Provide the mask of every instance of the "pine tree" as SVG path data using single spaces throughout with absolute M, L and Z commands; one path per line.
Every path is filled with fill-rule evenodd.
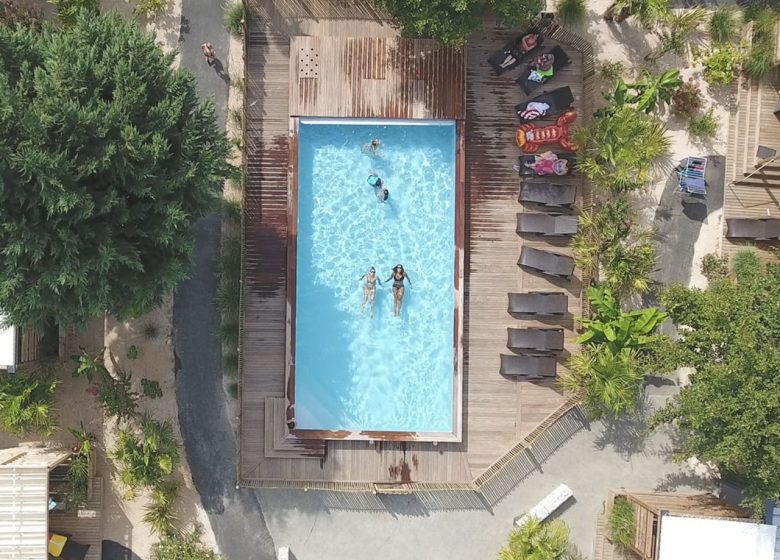
M 223 133 L 216 128 L 213 102 L 198 100 L 194 77 L 186 71 L 172 69 L 174 54 L 163 54 L 152 37 L 115 13 L 100 16 L 82 11 L 73 25 L 65 28 L 44 27 L 43 31 L 0 26 L 0 309 L 11 324 L 36 327 L 52 317 L 63 325 L 78 325 L 106 312 L 121 317 L 136 316 L 152 308 L 187 274 L 193 241 L 192 223 L 215 207 L 216 195 L 231 169 L 226 162 L 230 147 Z

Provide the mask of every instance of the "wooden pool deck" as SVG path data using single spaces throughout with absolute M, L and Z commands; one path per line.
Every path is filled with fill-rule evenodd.
M 759 81 L 742 78 L 740 84 L 735 88 L 737 93 L 730 121 L 726 181 L 724 192 L 723 256 L 730 256 L 739 249 L 750 246 L 758 248 L 761 255 L 768 260 L 777 261 L 770 249 L 777 247 L 777 242 L 754 242 L 726 238 L 726 218 L 780 218 L 780 122 L 773 113 L 780 99 L 780 69 L 776 69 L 773 74 Z M 755 156 L 760 145 L 777 151 L 778 156 L 772 161 L 760 160 Z
M 576 349 L 575 318 L 582 313 L 582 281 L 577 270 L 572 281 L 557 281 L 521 270 L 516 264 L 523 244 L 569 254 L 566 244 L 519 237 L 515 232 L 516 214 L 525 210 L 517 201 L 520 182 L 512 167 L 520 153 L 514 145 L 516 122 L 512 107 L 526 98 L 514 81 L 519 69 L 497 78 L 485 59 L 514 35 L 511 31 L 489 28 L 465 47 L 466 181 L 466 239 L 463 408 L 463 440 L 457 443 L 336 441 L 322 442 L 294 442 L 285 434 L 284 418 L 269 409 L 284 410 L 278 401 L 285 396 L 286 260 L 289 116 L 297 113 L 290 99 L 290 38 L 309 34 L 315 42 L 354 36 L 396 37 L 397 32 L 381 21 L 350 19 L 318 21 L 302 12 L 296 19 L 280 14 L 278 6 L 259 0 L 256 7 L 267 19 L 250 24 L 246 44 L 246 161 L 241 359 L 239 483 L 246 486 L 322 488 L 340 490 L 369 490 L 458 488 L 473 489 L 521 452 L 543 430 L 575 405 L 551 382 L 518 381 L 499 375 L 500 353 L 506 353 L 506 327 L 541 325 L 564 327 L 566 351 L 557 370 L 562 374 L 566 357 Z M 516 320 L 506 312 L 508 291 L 559 290 L 569 295 L 569 314 L 561 321 L 541 322 Z M 573 62 L 550 85 L 572 87 L 577 113 L 591 114 L 583 108 L 583 82 L 593 75 L 591 57 L 563 42 Z M 443 98 L 439 96 L 426 98 L 411 94 L 405 110 L 385 103 L 382 116 L 410 113 L 425 118 Z M 421 80 L 433 80 L 441 65 L 421 68 Z M 329 106 L 317 99 L 310 107 L 326 113 Z M 383 99 L 381 84 L 374 84 L 373 95 Z M 559 30 L 553 37 L 576 41 Z M 572 180 L 582 195 L 581 178 Z

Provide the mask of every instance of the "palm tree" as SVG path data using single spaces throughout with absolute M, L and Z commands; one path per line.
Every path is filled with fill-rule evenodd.
M 576 560 L 580 556 L 569 542 L 570 530 L 563 521 L 558 519 L 543 523 L 536 518 L 532 517 L 520 527 L 513 530 L 509 536 L 508 543 L 499 553 L 499 560 Z
M 179 447 L 174 435 L 172 426 L 168 421 L 160 422 L 153 419 L 147 412 L 140 419 L 140 437 L 128 429 L 119 430 L 116 447 L 111 455 L 119 464 L 120 479 L 128 488 L 131 492 L 140 487 L 154 487 L 160 484 L 164 478 L 172 473 L 179 458 Z
M 17 436 L 22 437 L 31 432 L 47 437 L 53 433 L 58 425 L 54 405 L 55 390 L 61 381 L 51 376 L 38 377 L 21 372 L 11 375 L 6 374 L 0 377 L 0 425 L 2 429 Z
M 638 364 L 636 351 L 626 348 L 616 354 L 611 353 L 604 345 L 585 348 L 582 353 L 574 355 L 569 361 L 569 373 L 559 376 L 559 382 L 566 391 L 582 394 L 583 405 L 593 418 L 629 413 L 636 410 L 644 376 Z
M 646 293 L 650 286 L 650 275 L 657 265 L 657 256 L 652 230 L 644 230 L 633 233 L 627 238 L 610 246 L 602 255 L 601 261 L 603 276 L 606 283 L 621 301 L 635 293 Z
M 635 213 L 626 197 L 621 194 L 600 204 L 598 212 L 583 211 L 579 218 L 579 231 L 572 241 L 573 256 L 578 267 L 582 269 L 585 275 L 593 278 L 597 277 L 600 262 L 603 254 L 611 247 L 629 234 L 635 217 Z
M 673 52 L 681 57 L 685 56 L 690 52 L 695 32 L 699 30 L 701 25 L 709 20 L 709 12 L 700 6 L 668 13 L 659 20 L 664 28 L 656 33 L 661 41 L 658 46 L 644 57 L 649 61 L 656 61 L 669 52 Z
M 604 14 L 604 19 L 611 21 L 621 22 L 630 16 L 634 17 L 645 27 L 649 28 L 668 13 L 670 9 L 670 0 L 615 0 L 607 9 Z
M 594 187 L 605 189 L 615 194 L 644 188 L 652 177 L 653 168 L 669 155 L 670 141 L 666 133 L 666 128 L 662 122 L 653 116 L 640 112 L 627 104 L 617 107 L 598 118 L 593 126 L 579 129 L 575 135 L 575 140 L 580 146 L 580 162 L 577 168 L 586 175 Z

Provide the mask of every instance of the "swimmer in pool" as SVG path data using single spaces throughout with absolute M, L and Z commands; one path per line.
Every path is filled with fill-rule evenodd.
M 380 155 L 378 151 L 381 144 L 381 141 L 378 139 L 373 139 L 371 142 L 363 146 L 363 152 L 368 153 L 373 156 L 377 156 Z
M 378 281 L 381 285 L 381 281 L 377 276 L 375 267 L 371 266 L 367 273 L 361 276 L 360 280 L 365 279 L 364 292 L 364 298 L 360 308 L 363 313 L 366 304 L 370 299 L 371 311 L 371 319 L 374 315 L 375 299 L 376 285 Z
M 404 295 L 404 279 L 408 280 L 411 288 L 412 284 L 412 281 L 404 269 L 403 265 L 399 264 L 394 267 L 390 277 L 385 281 L 393 280 L 394 310 L 394 316 L 399 317 Z
M 389 197 L 389 191 L 385 188 L 380 188 L 382 189 L 377 189 L 376 194 L 379 203 L 386 203 Z

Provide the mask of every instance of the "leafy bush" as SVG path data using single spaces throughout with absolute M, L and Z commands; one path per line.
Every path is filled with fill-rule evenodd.
M 67 500 L 68 507 L 82 507 L 87 503 L 89 488 L 89 470 L 93 447 L 94 435 L 85 431 L 82 423 L 80 431 L 69 427 L 70 433 L 74 436 L 76 442 L 67 473 L 67 478 L 69 489 Z
M 243 118 L 243 109 L 240 107 L 233 107 L 228 112 L 228 118 L 230 122 L 236 129 L 241 130 Z
M 235 377 L 238 373 L 239 358 L 237 351 L 229 351 L 223 354 L 223 373 L 229 377 Z
M 689 119 L 688 130 L 692 136 L 702 139 L 707 139 L 712 138 L 717 134 L 719 121 L 717 117 L 714 114 L 714 110 L 710 108 L 707 112 L 700 116 L 694 116 Z
M 151 493 L 151 501 L 146 507 L 146 512 L 143 517 L 143 521 L 150 526 L 152 532 L 160 536 L 170 535 L 176 533 L 175 523 L 177 520 L 177 516 L 174 506 L 178 495 L 179 485 L 173 481 L 164 481 L 153 489 Z
M 104 363 L 104 355 L 107 348 L 103 347 L 94 356 L 90 354 L 82 347 L 80 355 L 70 357 L 78 364 L 72 374 L 74 378 L 85 376 L 91 384 L 96 375 L 99 377 L 107 373 Z
M 151 551 L 151 560 L 221 560 L 221 556 L 210 550 L 201 542 L 202 530 L 197 525 L 194 529 L 180 533 L 173 533 L 165 535 L 160 542 L 153 544 Z
M 130 419 L 135 417 L 137 413 L 137 401 L 139 397 L 137 393 L 131 390 L 132 385 L 131 374 L 126 372 L 120 368 L 115 366 L 116 372 L 116 376 L 112 376 L 107 373 L 103 375 L 97 389 L 97 400 L 107 417 L 112 418 L 116 418 L 117 422 Z
M 737 76 L 742 59 L 742 53 L 731 43 L 725 44 L 717 45 L 706 53 L 703 63 L 704 67 L 704 78 L 712 85 L 728 85 L 734 82 Z
M 709 24 L 709 33 L 711 40 L 715 43 L 729 43 L 734 40 L 736 32 L 736 27 L 735 12 L 733 8 L 727 6 L 723 6 L 718 8 L 712 13 Z
M 243 32 L 243 27 L 245 15 L 245 8 L 242 0 L 233 0 L 224 6 L 224 12 L 223 21 L 225 26 L 229 33 L 237 37 L 241 36 Z
M 577 24 L 582 22 L 585 18 L 586 12 L 585 0 L 559 0 L 557 6 L 557 13 L 560 21 L 565 24 Z
M 743 68 L 746 74 L 752 78 L 759 79 L 769 74 L 774 68 L 774 64 L 775 50 L 774 45 L 770 42 L 765 43 L 758 43 L 753 45 L 747 55 L 744 61 Z
M 732 265 L 734 273 L 738 281 L 748 281 L 761 271 L 761 260 L 757 252 L 751 248 L 744 248 L 736 252 L 732 258 Z
M 144 413 L 140 422 L 140 435 L 136 435 L 133 431 L 126 429 L 119 430 L 116 446 L 110 456 L 117 461 L 120 480 L 131 492 L 144 487 L 157 487 L 164 479 L 172 473 L 179 458 L 179 448 L 170 423 L 156 421 L 148 413 Z
M 616 497 L 609 513 L 607 522 L 611 540 L 622 547 L 628 547 L 634 544 L 636 526 L 635 511 L 633 504 L 623 497 Z
M 675 114 L 685 117 L 692 117 L 701 107 L 703 102 L 701 92 L 699 87 L 692 79 L 687 82 L 682 84 L 672 96 L 672 109 Z
M 127 353 L 127 358 L 131 360 L 133 360 L 137 359 L 139 355 L 139 351 L 137 347 L 134 345 L 132 345 L 128 348 Z
M 614 83 L 623 76 L 625 69 L 623 63 L 619 61 L 615 61 L 613 62 L 604 62 L 601 67 L 600 73 L 602 78 L 607 82 Z
M 231 398 L 236 399 L 238 398 L 238 383 L 234 382 L 232 382 L 227 385 L 227 389 L 228 393 L 231 397 Z
M 707 279 L 711 281 L 715 279 L 724 278 L 728 273 L 728 260 L 726 257 L 722 257 L 714 253 L 711 253 L 704 256 L 701 263 L 701 272 Z
M 54 405 L 56 388 L 61 381 L 51 376 L 39 377 L 19 371 L 14 374 L 0 374 L 0 426 L 3 430 L 22 438 L 30 433 L 36 433 L 48 437 L 54 432 L 57 426 L 57 420 Z
M 48 0 L 56 7 L 58 16 L 63 25 L 67 26 L 71 26 L 75 24 L 79 12 L 83 9 L 95 14 L 99 11 L 100 0 Z
M 154 399 L 161 397 L 163 393 L 158 382 L 154 380 L 151 380 L 146 378 L 142 378 L 141 382 L 142 390 L 143 395 L 149 398 Z
M 166 8 L 167 0 L 139 0 L 134 10 L 134 13 L 143 15 L 150 17 L 161 13 Z

